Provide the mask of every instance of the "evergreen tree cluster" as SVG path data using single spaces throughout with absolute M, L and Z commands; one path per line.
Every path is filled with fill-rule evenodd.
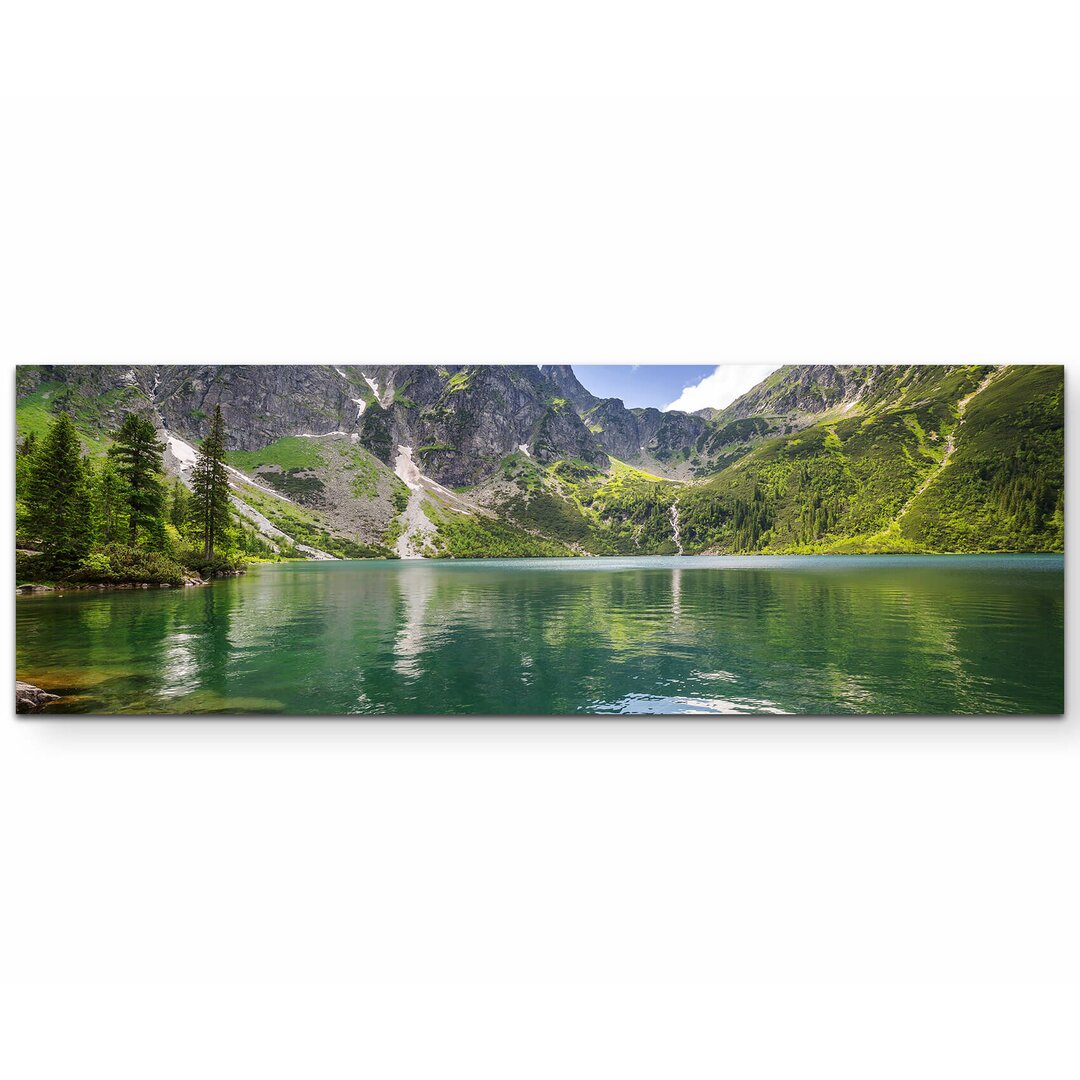
M 684 544 L 700 547 L 710 544 L 722 545 L 726 550 L 734 553 L 756 551 L 766 542 L 774 523 L 775 511 L 763 488 L 755 483 L 751 498 L 733 497 L 727 500 L 717 499 L 711 492 L 693 491 L 682 498 L 679 503 L 680 519 Z
M 240 568 L 244 556 L 271 556 L 273 551 L 255 531 L 241 523 L 232 508 L 225 464 L 225 430 L 219 407 L 192 471 L 191 492 L 178 478 L 168 485 L 163 466 L 164 443 L 159 442 L 154 424 L 144 413 L 126 413 L 106 454 L 95 461 L 85 456 L 76 426 L 67 411 L 60 411 L 42 438 L 29 433 L 19 445 L 16 457 L 16 527 L 19 547 L 39 552 L 21 557 L 16 571 L 21 579 L 178 584 L 192 571 L 211 573 Z

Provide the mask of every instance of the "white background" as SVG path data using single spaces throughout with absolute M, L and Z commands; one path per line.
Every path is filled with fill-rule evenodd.
M 27 4 L 4 17 L 0 130 L 0 346 L 7 370 L 16 362 L 157 361 L 1079 362 L 1080 178 L 1075 38 L 1064 4 L 658 5 L 549 2 L 542 5 Z M 0 1071 L 13 1078 L 584 1077 L 1074 1078 L 1078 1073 L 1080 740 L 1075 719 L 1060 721 L 46 722 L 0 722 Z

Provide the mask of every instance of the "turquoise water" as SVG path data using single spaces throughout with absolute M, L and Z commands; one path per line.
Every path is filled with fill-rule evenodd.
M 1062 556 L 815 557 L 811 556 L 299 563 L 253 567 L 245 577 L 194 589 L 75 593 L 17 598 L 17 676 L 67 696 L 55 711 L 100 713 L 475 714 L 682 713 L 920 714 L 1057 713 L 1063 710 L 1064 577 Z

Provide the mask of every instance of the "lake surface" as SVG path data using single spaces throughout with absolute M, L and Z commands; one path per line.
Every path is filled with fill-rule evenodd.
M 1064 695 L 1064 558 L 1062 556 L 738 557 L 295 563 L 253 567 L 246 576 L 202 588 L 77 593 L 16 598 L 17 677 L 69 696 L 52 711 L 103 713 L 485 714 L 690 713 L 917 714 L 1060 713 Z

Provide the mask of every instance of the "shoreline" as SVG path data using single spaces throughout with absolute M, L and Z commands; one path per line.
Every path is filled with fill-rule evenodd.
M 246 572 L 246 568 L 217 574 L 207 579 L 194 574 L 187 577 L 179 584 L 164 582 L 153 583 L 145 582 L 52 582 L 48 583 L 26 582 L 16 585 L 15 590 L 16 596 L 50 595 L 62 595 L 72 592 L 145 590 L 158 589 L 180 589 L 211 585 L 215 580 L 242 577 Z
M 574 562 L 588 559 L 601 560 L 638 559 L 757 558 L 940 558 L 1006 556 L 1065 556 L 1064 550 L 1029 550 L 1017 551 L 989 550 L 935 552 L 919 551 L 842 552 L 830 551 L 781 551 L 669 553 L 626 553 L 612 554 L 578 553 L 554 556 L 524 555 L 499 555 L 415 557 L 409 559 L 383 558 L 334 559 L 333 562 L 366 564 L 371 563 L 440 563 L 492 561 Z M 314 564 L 317 560 L 289 560 L 283 564 L 269 563 L 263 565 L 295 565 Z
M 1022 551 L 983 550 L 977 551 L 919 552 L 920 551 L 844 552 L 828 551 L 812 552 L 771 551 L 735 552 L 582 554 L 563 556 L 493 556 L 457 557 L 369 558 L 322 560 L 291 560 L 260 562 L 254 566 L 302 565 L 326 562 L 404 564 L 493 562 L 497 561 L 574 562 L 582 560 L 679 559 L 831 558 L 950 558 L 1004 556 L 1058 556 L 1064 558 L 1065 550 Z M 110 583 L 88 582 L 56 583 L 24 582 L 15 586 L 16 597 L 57 596 L 75 592 L 90 592 L 177 589 L 207 586 L 219 580 L 245 576 L 249 566 L 241 570 L 221 573 L 207 579 L 193 575 L 178 585 L 169 583 L 125 582 Z

